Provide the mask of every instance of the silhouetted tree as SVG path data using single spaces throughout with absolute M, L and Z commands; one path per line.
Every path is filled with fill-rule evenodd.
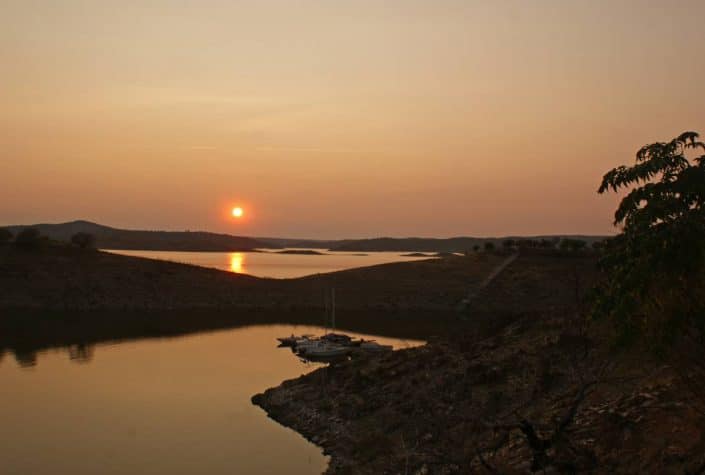
M 561 250 L 570 251 L 574 252 L 583 249 L 587 246 L 587 242 L 583 240 L 570 238 L 565 238 L 560 241 L 559 247 Z
M 71 240 L 72 244 L 73 244 L 83 249 L 89 248 L 93 247 L 95 242 L 95 238 L 92 234 L 84 232 L 78 232 L 72 236 Z
M 12 232 L 5 228 L 0 228 L 0 244 L 5 244 L 11 241 L 13 236 Z
M 552 241 L 545 239 L 541 239 L 539 243 L 539 247 L 544 248 L 550 248 L 555 247 L 554 243 Z
M 484 247 L 485 251 L 493 251 L 495 248 L 495 246 L 493 242 L 492 242 L 489 241 L 484 243 Z
M 515 246 L 515 241 L 512 239 L 507 239 L 502 242 L 503 247 L 508 249 L 514 246 Z
M 15 240 L 15 245 L 20 248 L 28 250 L 35 249 L 39 247 L 41 243 L 41 236 L 39 230 L 35 228 L 30 227 L 26 228 L 19 232 Z
M 480 250 L 480 246 L 476 244 L 474 245 L 473 246 L 473 251 L 478 252 Z
M 605 174 L 598 192 L 617 191 L 623 188 L 632 188 L 615 211 L 614 224 L 623 227 L 622 232 L 607 242 L 600 265 L 608 277 L 597 291 L 596 314 L 610 316 L 617 322 L 623 338 L 646 334 L 653 337 L 660 343 L 665 343 L 687 326 L 705 337 L 705 287 L 702 282 L 705 271 L 705 155 L 696 156 L 691 162 L 685 154 L 691 151 L 705 150 L 705 146 L 694 132 L 687 132 L 668 142 L 659 142 L 644 146 L 636 153 L 636 163 L 631 166 L 620 166 Z
M 601 250 L 605 248 L 608 242 L 608 239 L 601 239 L 603 240 L 598 240 L 593 242 L 591 246 L 594 250 Z

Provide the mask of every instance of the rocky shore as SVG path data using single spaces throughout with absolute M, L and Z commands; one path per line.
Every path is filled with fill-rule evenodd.
M 682 347 L 667 358 L 658 357 L 643 348 L 615 349 L 610 326 L 585 319 L 581 302 L 595 276 L 590 261 L 525 256 L 513 263 L 477 300 L 478 304 L 467 313 L 468 325 L 441 337 L 429 339 L 428 345 L 325 367 L 254 396 L 251 401 L 265 410 L 270 417 L 302 434 L 332 456 L 327 474 L 572 473 L 657 473 L 692 474 L 705 472 L 705 392 L 701 388 L 705 374 L 700 347 Z
M 703 437 L 705 400 L 696 396 L 673 366 L 625 354 L 607 359 L 607 348 L 592 348 L 585 354 L 582 336 L 566 330 L 564 320 L 533 321 L 526 319 L 510 325 L 493 337 L 433 341 L 423 347 L 396 351 L 382 357 L 361 359 L 323 368 L 252 397 L 253 403 L 262 407 L 273 419 L 299 432 L 332 457 L 327 473 L 388 474 L 516 473 L 701 473 L 705 459 L 705 441 Z

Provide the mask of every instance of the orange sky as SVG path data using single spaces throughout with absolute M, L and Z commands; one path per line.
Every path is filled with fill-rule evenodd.
M 203 229 L 236 234 L 309 237 L 428 236 L 612 232 L 611 215 L 617 199 L 595 194 L 602 174 L 610 167 L 631 161 L 636 149 L 647 142 L 669 139 L 685 130 L 705 130 L 705 28 L 705 1 L 602 1 L 366 1 L 268 1 L 66 1 L 5 0 L 0 7 L 0 225 L 87 219 L 119 227 L 158 229 Z M 226 206 L 244 204 L 248 216 L 239 222 L 229 219 Z

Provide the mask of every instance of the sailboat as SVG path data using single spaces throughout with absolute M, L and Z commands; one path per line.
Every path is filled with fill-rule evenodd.
M 312 340 L 301 346 L 300 351 L 305 357 L 312 357 L 327 358 L 344 356 L 350 353 L 351 349 L 348 345 L 352 339 L 346 335 L 332 333 L 327 331 L 319 340 Z M 334 287 L 331 291 L 330 307 L 331 329 L 335 329 L 335 291 Z M 299 344 L 296 349 L 299 350 Z

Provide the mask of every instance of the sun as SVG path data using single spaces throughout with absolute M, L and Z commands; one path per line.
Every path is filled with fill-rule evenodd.
M 238 218 L 242 217 L 244 213 L 243 209 L 240 207 L 234 207 L 232 210 L 232 216 Z

